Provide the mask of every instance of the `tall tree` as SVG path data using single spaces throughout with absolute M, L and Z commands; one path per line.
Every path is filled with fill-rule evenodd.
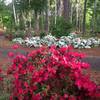
M 96 25 L 96 14 L 97 2 L 99 0 L 95 0 L 94 2 L 94 6 L 93 9 L 94 7 L 93 12 L 93 17 L 92 20 L 93 18 L 92 22 L 92 27 L 93 25 L 92 30 L 93 34 L 94 33 Z
M 8 5 L 5 4 L 5 0 L 0 0 L 0 27 L 4 28 L 5 26 L 5 30 L 7 28 L 11 28 L 12 27 L 13 21 L 12 22 L 13 19 L 12 14 L 12 10 L 11 12 L 8 6 Z
M 87 0 L 84 0 L 84 6 L 83 19 L 83 24 L 82 33 L 84 34 L 86 31 L 86 14 L 87 4 Z
M 39 31 L 39 17 L 41 12 L 45 10 L 47 2 L 47 0 L 30 0 L 31 9 L 34 10 L 35 18 L 35 30 L 37 34 Z
M 16 5 L 17 1 L 18 0 L 12 0 L 12 3 L 13 13 L 15 24 L 15 25 L 19 24 L 16 22 L 18 22 L 17 17 L 16 7 L 17 3 Z
M 55 24 L 56 26 L 57 16 L 57 0 L 55 0 Z
M 61 0 L 57 0 L 57 4 L 56 2 L 57 6 L 57 16 L 60 16 L 60 12 L 61 4 Z
M 0 23 L 2 27 L 4 26 L 3 21 L 3 13 L 5 8 L 3 7 L 5 7 L 4 2 L 5 1 L 0 0 L 0 13 L 1 11 L 0 16 Z
M 50 0 L 47 0 L 45 12 L 46 17 L 45 15 L 45 30 L 48 34 L 49 30 L 49 20 L 50 12 L 49 8 L 50 4 Z
M 69 19 L 70 21 L 70 0 L 63 0 L 63 15 L 64 19 L 68 21 Z

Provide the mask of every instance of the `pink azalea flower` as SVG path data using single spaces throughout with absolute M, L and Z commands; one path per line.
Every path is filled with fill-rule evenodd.
M 32 100 L 41 100 L 41 96 L 38 92 L 38 94 L 35 95 L 35 93 L 32 97 Z
M 18 44 L 14 44 L 12 47 L 12 49 L 18 49 L 19 47 L 19 45 Z
M 69 97 L 68 94 L 64 94 L 64 98 L 68 98 Z
M 14 74 L 15 79 L 18 79 L 19 78 L 19 74 L 17 73 Z
M 8 57 L 12 58 L 13 56 L 14 58 L 14 53 L 12 52 L 8 52 Z
M 24 85 L 27 89 L 29 86 L 27 82 L 24 82 Z

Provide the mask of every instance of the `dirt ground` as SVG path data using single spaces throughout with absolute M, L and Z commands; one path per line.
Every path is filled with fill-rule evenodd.
M 100 47 L 95 47 L 97 48 L 87 49 L 80 49 L 77 51 L 85 53 L 87 56 L 95 56 L 100 57 Z

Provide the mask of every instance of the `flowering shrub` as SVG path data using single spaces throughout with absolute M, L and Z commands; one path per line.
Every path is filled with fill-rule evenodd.
M 14 58 L 12 66 L 8 68 L 8 74 L 12 74 L 13 76 L 12 89 L 12 93 L 10 97 L 10 100 L 90 100 L 96 96 L 96 89 L 97 87 L 95 83 L 90 80 L 88 75 L 83 74 L 82 70 L 84 69 L 88 69 L 89 68 L 89 64 L 86 63 L 81 61 L 81 57 L 82 59 L 84 56 L 84 54 L 78 53 L 73 51 L 71 47 L 67 47 L 57 48 L 54 46 L 53 46 L 49 48 L 47 47 L 42 47 L 37 50 L 34 50 L 26 56 L 22 55 L 17 55 L 16 58 Z
M 40 47 L 41 45 L 40 41 L 40 37 L 37 36 L 37 37 L 26 38 L 25 41 L 25 45 L 29 47 Z
M 48 35 L 44 37 L 42 37 L 44 38 L 40 40 L 41 42 L 41 44 L 49 46 L 54 45 L 56 45 L 56 41 L 57 41 L 56 37 L 55 37 L 50 34 L 51 35 Z
M 25 43 L 23 42 L 25 41 L 21 38 L 16 38 L 11 41 L 21 44 Z

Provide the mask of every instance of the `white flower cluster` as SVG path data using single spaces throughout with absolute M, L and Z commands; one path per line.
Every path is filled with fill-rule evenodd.
M 95 46 L 100 46 L 100 39 L 96 38 L 92 38 L 84 39 L 82 37 L 78 37 L 77 34 L 73 33 L 72 33 L 68 36 L 63 36 L 58 39 L 55 37 L 51 35 L 48 35 L 42 38 L 42 39 L 39 37 L 34 37 L 28 38 L 28 36 L 25 40 L 20 38 L 13 39 L 13 42 L 17 42 L 18 43 L 23 44 L 29 47 L 41 47 L 43 45 L 52 46 L 50 45 L 55 45 L 59 47 L 71 45 L 75 46 L 73 47 L 76 48 L 91 48 Z
M 22 38 L 16 38 L 11 41 L 21 44 L 23 44 L 25 42 Z
M 74 38 L 72 43 L 75 49 L 76 48 L 91 48 L 97 46 L 99 46 L 100 44 L 100 39 L 94 38 L 83 39 L 81 38 L 75 38 L 75 40 Z
M 46 35 L 48 36 L 43 37 L 40 41 L 42 45 L 48 45 L 46 46 L 56 45 L 57 40 L 54 36 L 50 35 Z
M 27 38 L 24 40 L 24 44 L 29 47 L 34 47 L 32 46 L 37 47 L 41 47 L 42 45 L 40 39 L 40 37 L 30 37 L 32 38 Z

